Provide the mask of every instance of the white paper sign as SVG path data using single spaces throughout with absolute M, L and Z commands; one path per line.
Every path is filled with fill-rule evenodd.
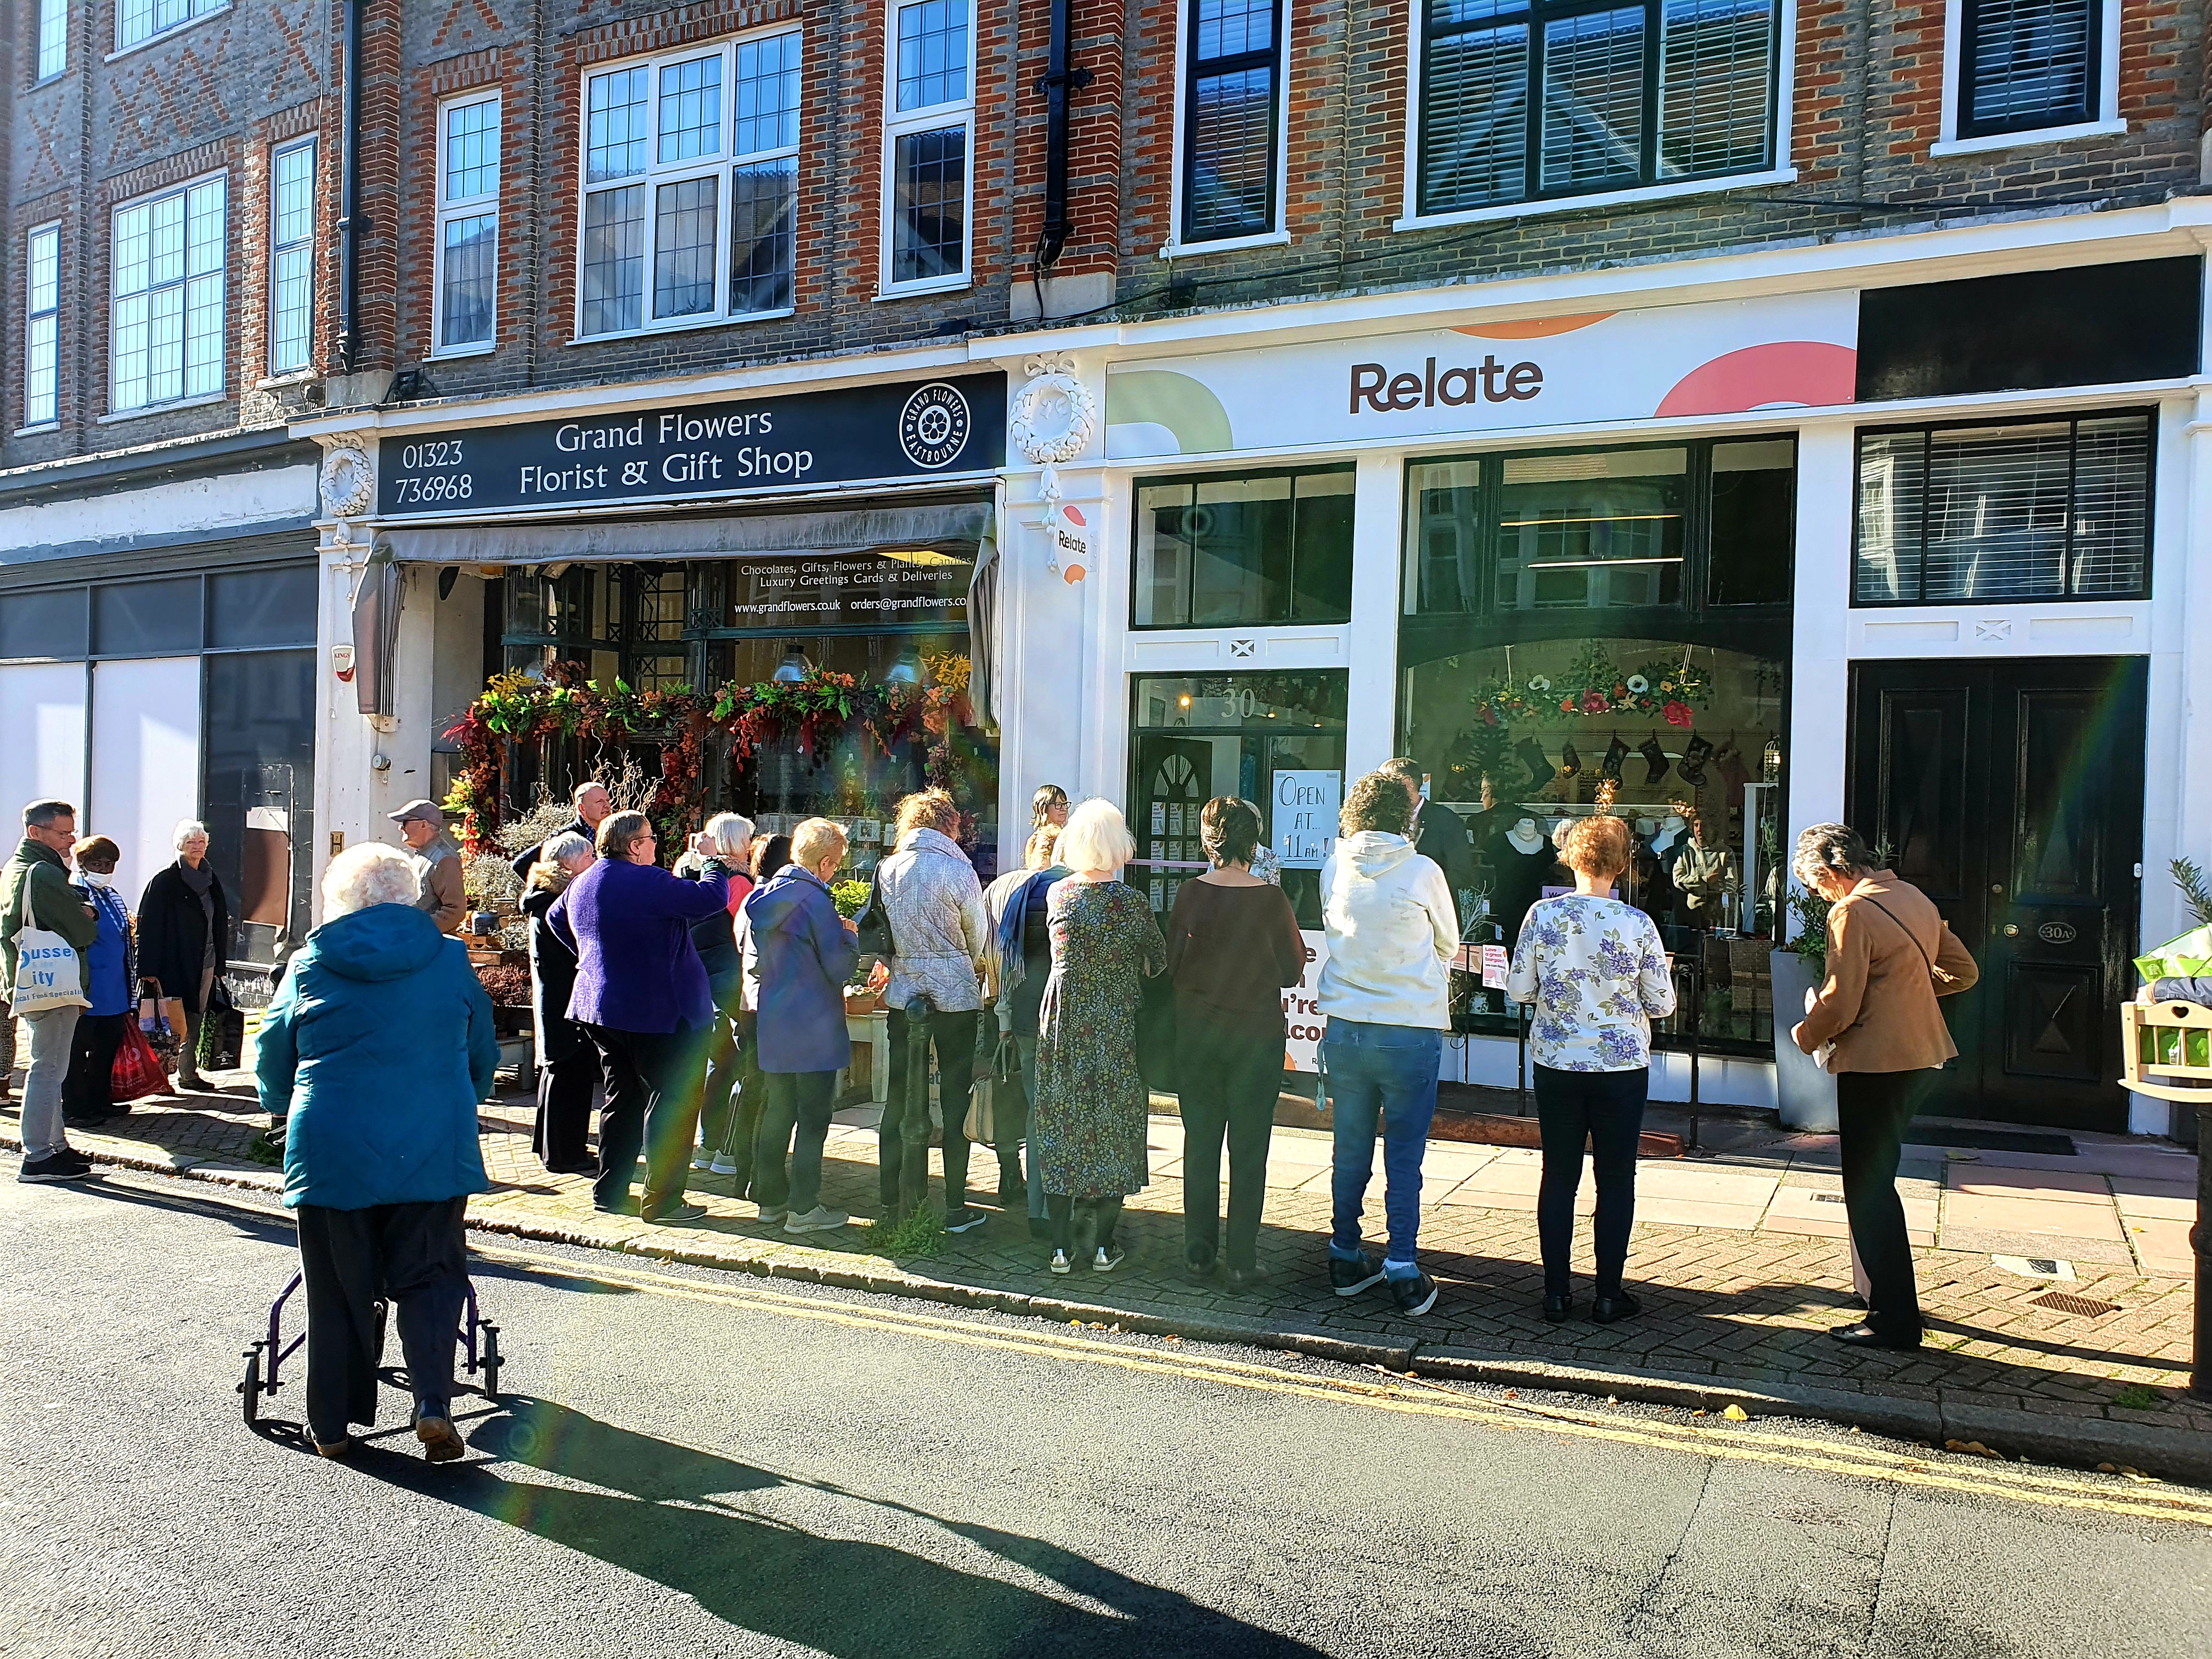
M 1281 865 L 1285 868 L 1319 869 L 1329 855 L 1337 836 L 1343 785 L 1341 770 L 1279 770 L 1273 775 L 1273 847 Z
M 1481 947 L 1481 969 L 1482 982 L 1486 989 L 1503 989 L 1506 986 L 1510 970 L 1508 953 L 1503 945 L 1487 945 Z
M 1327 1021 L 1319 1011 L 1317 999 L 1318 980 L 1327 959 L 1326 934 L 1318 931 L 1301 931 L 1307 955 L 1306 970 L 1297 986 L 1284 988 L 1281 994 L 1286 1024 L 1285 1071 L 1311 1074 L 1319 1070 L 1318 1048 Z

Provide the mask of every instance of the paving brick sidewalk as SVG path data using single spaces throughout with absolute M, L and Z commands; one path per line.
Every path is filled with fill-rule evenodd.
M 891 1262 L 869 1253 L 878 1185 L 869 1108 L 839 1115 L 825 1164 L 823 1201 L 855 1217 L 851 1227 L 799 1240 L 758 1224 L 726 1177 L 694 1175 L 691 1192 L 711 1212 L 705 1225 L 672 1229 L 596 1215 L 581 1178 L 547 1176 L 530 1152 L 531 1103 L 515 1097 L 483 1109 L 483 1147 L 495 1189 L 471 1202 L 471 1224 L 483 1229 L 774 1273 L 996 1303 L 1040 1313 L 1175 1322 L 1322 1345 L 1332 1340 L 1420 1361 L 1504 1358 L 1571 1372 L 1708 1380 L 1715 1390 L 1796 1392 L 1893 1406 L 1887 1421 L 2036 1420 L 2057 1437 L 2212 1430 L 2212 1407 L 2184 1395 L 2193 1304 L 2181 1190 L 2195 1161 L 2175 1152 L 2116 1141 L 2073 1160 L 1916 1149 L 1899 1181 L 1913 1233 L 1929 1343 L 1911 1355 L 1846 1349 L 1825 1334 L 1853 1314 L 1833 1139 L 1785 1137 L 1723 1159 L 1644 1162 L 1628 1273 L 1644 1312 L 1614 1326 L 1543 1322 L 1534 1211 L 1537 1155 L 1518 1150 L 1432 1142 L 1425 1196 L 1423 1256 L 1443 1289 L 1431 1316 L 1404 1321 L 1379 1291 L 1346 1301 L 1329 1295 L 1325 1267 L 1329 1146 L 1325 1133 L 1278 1128 L 1259 1257 L 1273 1275 L 1261 1294 L 1241 1296 L 1182 1278 L 1179 1122 L 1152 1119 L 1154 1182 L 1127 1210 L 1130 1261 L 1117 1273 L 1052 1276 L 1024 1218 L 999 1216 L 929 1260 Z M 74 1141 L 93 1156 L 274 1187 L 277 1173 L 247 1152 L 264 1122 L 240 1074 L 227 1088 L 141 1109 Z M 2074 1283 L 2020 1277 L 1992 1259 L 2010 1252 L 2070 1260 Z M 2053 1290 L 2112 1309 L 2098 1314 L 2037 1304 Z M 1589 1266 L 1586 1224 L 1577 1251 L 1585 1304 Z M 1370 1196 L 1370 1228 L 1380 1231 L 1380 1172 Z M 994 1181 L 994 1158 L 979 1148 L 974 1173 Z

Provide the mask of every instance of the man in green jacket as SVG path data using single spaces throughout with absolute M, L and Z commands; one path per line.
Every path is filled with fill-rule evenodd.
M 95 913 L 69 884 L 67 855 L 76 839 L 75 807 L 64 800 L 34 800 L 23 809 L 24 839 L 0 873 L 0 1000 L 15 1000 L 18 930 L 27 926 L 55 933 L 78 952 L 82 985 L 83 953 L 97 937 Z M 24 1156 L 18 1179 L 26 1182 L 75 1181 L 85 1178 L 92 1166 L 67 1146 L 62 1120 L 62 1091 L 81 1006 L 70 1005 L 21 1016 L 29 1032 L 29 1061 L 21 1107 Z

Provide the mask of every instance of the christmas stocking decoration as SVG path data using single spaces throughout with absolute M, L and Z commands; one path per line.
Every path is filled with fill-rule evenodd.
M 1715 752 L 1713 744 L 1701 735 L 1693 735 L 1686 747 L 1679 769 L 1681 778 L 1692 786 L 1701 787 L 1705 782 L 1705 763 Z
M 1622 765 L 1630 750 L 1617 733 L 1612 739 L 1600 765 L 1600 777 L 1606 781 L 1619 784 L 1622 779 Z
M 1532 738 L 1524 739 L 1516 746 L 1515 752 L 1517 757 L 1527 769 L 1529 775 L 1528 787 L 1531 793 L 1540 791 L 1552 781 L 1557 775 L 1536 741 Z
M 1655 732 L 1638 750 L 1646 762 L 1648 769 L 1646 787 L 1660 781 L 1670 769 L 1670 763 L 1660 744 L 1658 736 Z
M 1559 776 L 1571 778 L 1578 775 L 1582 769 L 1582 764 L 1578 752 L 1571 741 L 1563 741 L 1559 771 Z

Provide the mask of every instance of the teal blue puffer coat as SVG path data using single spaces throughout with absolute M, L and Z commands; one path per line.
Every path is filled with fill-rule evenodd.
M 447 1199 L 489 1188 L 477 1140 L 477 1104 L 490 1093 L 498 1056 L 493 1009 L 459 940 L 443 936 L 428 914 L 409 906 L 381 903 L 333 920 L 312 931 L 269 1010 L 260 1035 L 257 1074 L 261 1104 L 274 1115 L 286 1117 L 284 1205 L 348 1209 Z

